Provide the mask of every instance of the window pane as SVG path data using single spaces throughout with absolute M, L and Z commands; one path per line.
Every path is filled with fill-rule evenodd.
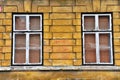
M 30 16 L 30 30 L 40 30 L 40 16 Z
M 26 44 L 26 35 L 24 34 L 15 34 L 15 48 L 21 48 L 19 47 L 24 48 L 25 48 Z
M 40 49 L 30 49 L 29 56 L 29 60 L 30 58 L 29 62 L 32 63 L 40 63 Z
M 15 63 L 25 63 L 26 51 L 26 35 L 24 34 L 15 34 Z
M 95 17 L 93 16 L 85 16 L 84 19 L 84 29 L 87 30 L 94 30 L 95 28 Z
M 84 42 L 85 46 L 85 63 L 95 63 L 96 61 L 96 51 L 95 38 L 95 34 L 85 34 L 85 44 Z
M 99 29 L 103 29 L 103 30 L 111 28 L 109 26 L 109 16 L 99 16 Z
M 40 34 L 30 34 L 30 44 L 29 57 L 30 61 L 28 62 L 33 63 L 39 63 L 40 61 L 40 44 L 41 46 L 40 41 Z
M 100 62 L 105 62 L 109 63 L 110 61 L 110 56 L 111 58 L 110 53 L 110 34 L 101 34 L 99 35 L 100 43 Z
M 24 16 L 16 16 L 15 19 L 15 30 L 26 30 L 26 17 Z
M 26 59 L 25 61 L 26 55 L 26 50 L 24 49 L 15 49 L 15 63 L 25 63 Z

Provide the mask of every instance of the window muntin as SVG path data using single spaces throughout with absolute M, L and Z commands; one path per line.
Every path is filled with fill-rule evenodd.
M 13 65 L 33 65 L 42 64 L 42 15 L 40 14 L 41 15 L 36 14 L 28 15 L 30 14 L 25 15 L 19 14 L 21 15 L 13 15 L 13 62 L 12 60 Z M 20 26 L 18 25 L 23 24 Z M 19 19 L 20 17 L 20 21 Z M 19 28 L 20 27 L 22 28 Z
M 113 58 L 112 43 L 112 32 L 111 25 L 112 27 L 111 22 L 111 14 L 89 14 L 91 15 L 87 14 L 83 14 L 82 18 L 83 22 L 82 20 L 83 30 L 82 28 L 83 32 L 83 64 L 113 64 Z M 90 27 L 87 27 L 88 26 Z

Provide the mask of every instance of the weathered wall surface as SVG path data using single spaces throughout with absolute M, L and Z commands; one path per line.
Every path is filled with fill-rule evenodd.
M 12 12 L 17 12 L 28 13 L 26 12 L 33 13 L 31 12 L 39 13 L 43 13 L 44 15 L 44 26 L 43 24 L 44 30 L 44 57 L 43 55 L 44 59 L 43 65 L 46 66 L 78 66 L 82 65 L 82 52 L 81 47 L 82 49 L 81 42 L 81 12 L 113 12 L 113 20 L 114 48 L 114 56 L 115 66 L 120 66 L 120 48 L 119 50 L 120 44 L 120 13 L 119 15 L 120 9 L 120 1 L 118 0 L 1 0 L 0 3 L 1 7 L 0 18 L 0 66 L 4 67 L 9 66 L 7 67 L 11 66 L 11 56 L 12 52 L 11 48 L 12 44 L 11 45 L 12 19 Z M 38 72 L 32 71 L 34 72 L 1 72 L 0 75 L 0 80 L 69 80 L 67 79 L 74 80 L 83 80 L 91 79 L 94 80 L 107 80 L 105 79 L 112 80 L 118 80 L 120 79 L 119 72 L 105 71 L 96 71 L 98 72 L 92 71 L 71 71 L 73 72 L 67 71 L 55 71 L 57 72 L 51 71 L 36 71 Z

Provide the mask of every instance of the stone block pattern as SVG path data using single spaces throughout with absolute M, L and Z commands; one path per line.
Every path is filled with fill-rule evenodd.
M 12 30 L 12 12 L 29 13 L 43 13 L 44 17 L 43 22 L 44 22 L 43 26 L 44 30 L 44 42 L 43 62 L 43 66 L 78 66 L 82 65 L 82 45 L 81 38 L 82 40 L 81 31 L 81 13 L 84 12 L 113 12 L 113 35 L 114 41 L 113 39 L 114 47 L 114 59 L 115 65 L 120 66 L 120 19 L 120 12 L 119 14 L 120 8 L 120 1 L 118 0 L 14 0 L 14 2 L 13 4 L 13 0 L 5 0 L 0 2 L 1 8 L 2 6 L 2 10 L 0 13 L 0 66 L 9 66 L 11 65 L 12 45 L 12 40 L 11 36 Z

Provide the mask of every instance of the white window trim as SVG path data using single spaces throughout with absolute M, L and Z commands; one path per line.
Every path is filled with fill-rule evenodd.
M 83 14 L 82 18 L 83 24 L 82 22 L 83 29 L 82 27 L 83 33 L 82 37 L 83 39 L 83 64 L 113 64 L 113 54 L 112 45 L 113 47 L 112 40 L 112 25 L 111 18 L 111 14 Z M 84 46 L 85 42 L 84 39 L 85 41 L 85 36 L 84 38 L 85 34 L 95 34 L 95 38 L 96 48 L 96 62 L 94 63 L 86 63 L 85 60 L 85 44 Z M 100 60 L 100 56 L 99 53 L 100 55 L 99 50 L 99 43 L 98 45 L 99 41 L 99 34 L 110 34 L 110 62 L 108 63 L 101 63 Z M 85 30 L 84 27 L 84 17 L 86 16 L 95 16 L 95 31 L 90 32 L 89 30 Z M 106 30 L 99 30 L 99 26 L 98 28 L 99 24 L 99 23 L 98 19 L 99 21 L 98 17 L 101 16 L 109 16 L 110 17 L 109 21 L 109 25 L 110 29 Z
M 112 23 L 111 25 L 112 22 L 111 21 L 112 17 L 111 19 L 111 14 L 83 14 L 82 17 L 82 22 L 83 20 L 82 27 L 83 27 L 82 30 L 84 31 L 88 31 L 90 30 L 85 30 L 84 25 L 84 17 L 87 16 L 95 16 L 95 30 L 93 30 L 91 31 L 96 31 L 96 30 L 101 31 L 111 31 L 112 29 Z M 109 25 L 110 29 L 104 30 L 100 30 L 98 27 L 99 23 L 98 19 L 99 21 L 98 17 L 101 16 L 109 16 L 110 20 L 109 18 L 109 22 L 110 24 Z
M 43 47 L 42 42 L 42 15 L 38 14 L 27 14 L 25 15 L 21 14 L 19 15 L 13 15 L 13 52 L 12 61 L 12 65 L 41 65 L 43 61 L 41 60 L 43 60 L 42 57 L 43 59 L 42 54 L 42 45 Z M 25 34 L 26 38 L 26 50 L 25 48 L 26 52 L 26 62 L 24 63 L 15 63 L 15 35 L 17 34 Z M 41 44 L 39 48 L 40 50 L 40 56 L 39 59 L 40 57 L 40 62 L 38 63 L 29 63 L 29 40 L 30 36 L 29 35 L 31 34 L 39 34 L 40 36 L 40 44 Z M 29 20 L 29 16 L 40 16 L 40 30 L 29 30 L 29 23 L 30 25 Z M 26 18 L 26 30 L 15 30 L 15 17 L 17 16 L 25 16 Z
M 17 32 L 26 31 L 42 31 L 42 15 L 38 14 L 32 15 L 34 14 L 27 14 L 29 15 L 25 14 L 27 15 L 20 14 L 18 15 L 13 15 L 13 31 L 19 31 Z M 26 18 L 26 30 L 15 30 L 15 17 L 17 16 L 25 16 Z M 30 30 L 29 27 L 29 23 L 30 25 L 29 20 L 30 20 L 29 17 L 32 16 L 39 16 L 40 18 L 40 30 Z

